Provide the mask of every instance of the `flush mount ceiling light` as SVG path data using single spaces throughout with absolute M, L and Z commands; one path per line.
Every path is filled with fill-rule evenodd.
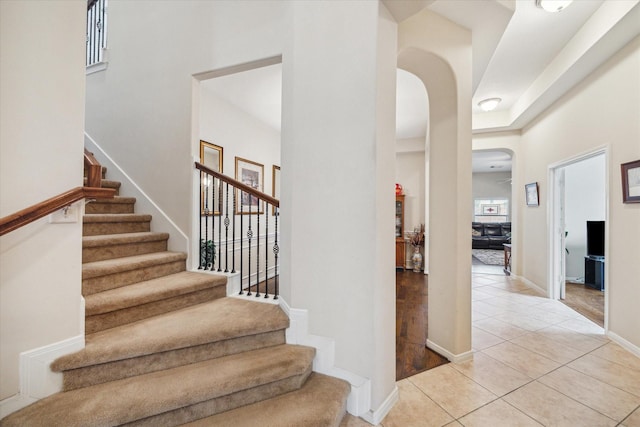
M 478 105 L 483 111 L 488 112 L 494 110 L 498 105 L 501 101 L 501 98 L 488 98 L 490 99 L 486 99 L 479 102 Z
M 536 0 L 536 5 L 544 10 L 548 12 L 558 12 L 564 9 L 569 6 L 572 2 L 572 0 Z

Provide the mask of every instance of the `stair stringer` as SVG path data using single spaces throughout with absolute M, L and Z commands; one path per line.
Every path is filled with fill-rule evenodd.
M 308 330 L 308 310 L 292 308 L 283 298 L 279 297 L 279 303 L 282 310 L 286 313 L 290 320 L 290 325 L 286 332 L 286 343 L 291 344 L 296 344 L 310 346 L 316 348 L 316 353 L 313 363 L 313 371 L 345 380 L 350 383 L 351 389 L 347 401 L 347 411 L 351 414 L 362 418 L 373 425 L 378 425 L 384 418 L 398 400 L 398 390 L 396 386 L 380 407 L 375 410 L 370 410 L 371 404 L 371 380 L 335 366 L 335 341 L 331 338 L 310 334 Z
M 136 211 L 147 213 L 152 215 L 153 219 L 151 223 L 151 231 L 160 231 L 169 233 L 168 250 L 174 252 L 183 252 L 187 254 L 189 260 L 191 256 L 189 238 L 173 221 L 125 172 L 98 144 L 92 137 L 85 132 L 84 135 L 85 145 L 88 150 L 92 152 L 101 165 L 107 167 L 111 179 L 122 182 L 121 192 L 121 196 L 136 197 Z

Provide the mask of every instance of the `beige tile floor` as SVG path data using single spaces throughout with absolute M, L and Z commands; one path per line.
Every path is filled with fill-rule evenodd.
M 379 426 L 386 427 L 479 426 L 484 427 L 549 426 L 583 427 L 602 426 L 640 427 L 640 359 L 605 337 L 601 328 L 561 303 L 540 296 L 517 279 L 496 275 L 473 273 L 473 315 L 472 334 L 473 360 L 458 364 L 450 363 L 402 380 L 398 382 L 399 400 Z M 341 427 L 362 427 L 370 425 L 359 418 L 347 416 Z

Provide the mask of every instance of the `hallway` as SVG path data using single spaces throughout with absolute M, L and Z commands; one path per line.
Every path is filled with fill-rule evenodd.
M 505 276 L 473 273 L 472 278 L 472 326 L 474 359 L 463 363 L 443 365 L 397 382 L 400 399 L 380 425 L 384 427 L 473 426 L 609 426 L 640 427 L 640 359 L 606 338 L 603 329 L 561 303 L 540 296 L 517 279 Z M 362 420 L 348 416 L 341 426 L 367 426 Z

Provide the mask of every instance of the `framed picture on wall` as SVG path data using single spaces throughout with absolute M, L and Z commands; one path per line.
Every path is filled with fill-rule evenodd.
M 533 182 L 535 183 L 526 184 L 525 188 L 526 206 L 539 206 L 539 199 L 538 182 Z
M 203 181 L 201 199 L 201 207 L 202 215 L 219 215 L 222 201 L 220 196 L 221 194 L 221 189 L 220 185 L 213 184 L 218 181 L 212 176 L 203 173 Z M 213 144 L 200 139 L 200 163 L 212 170 L 216 172 L 223 173 L 223 147 Z
M 640 203 L 640 160 L 639 160 L 621 164 L 622 188 L 623 192 L 623 203 Z
M 482 215 L 499 215 L 500 209 L 499 211 L 500 206 L 496 204 L 483 204 L 482 207 Z
M 263 192 L 264 184 L 264 166 L 256 162 L 235 156 L 235 179 L 257 191 Z M 259 199 L 255 196 L 243 191 L 237 190 L 236 197 L 237 202 L 236 209 L 236 214 L 263 213 L 262 204 Z
M 223 173 L 223 147 L 213 144 L 203 140 L 200 140 L 200 163 L 217 172 Z
M 280 200 L 280 166 L 274 165 L 272 167 L 272 196 L 276 199 Z M 274 205 L 272 208 L 272 215 L 276 215 L 276 209 Z

